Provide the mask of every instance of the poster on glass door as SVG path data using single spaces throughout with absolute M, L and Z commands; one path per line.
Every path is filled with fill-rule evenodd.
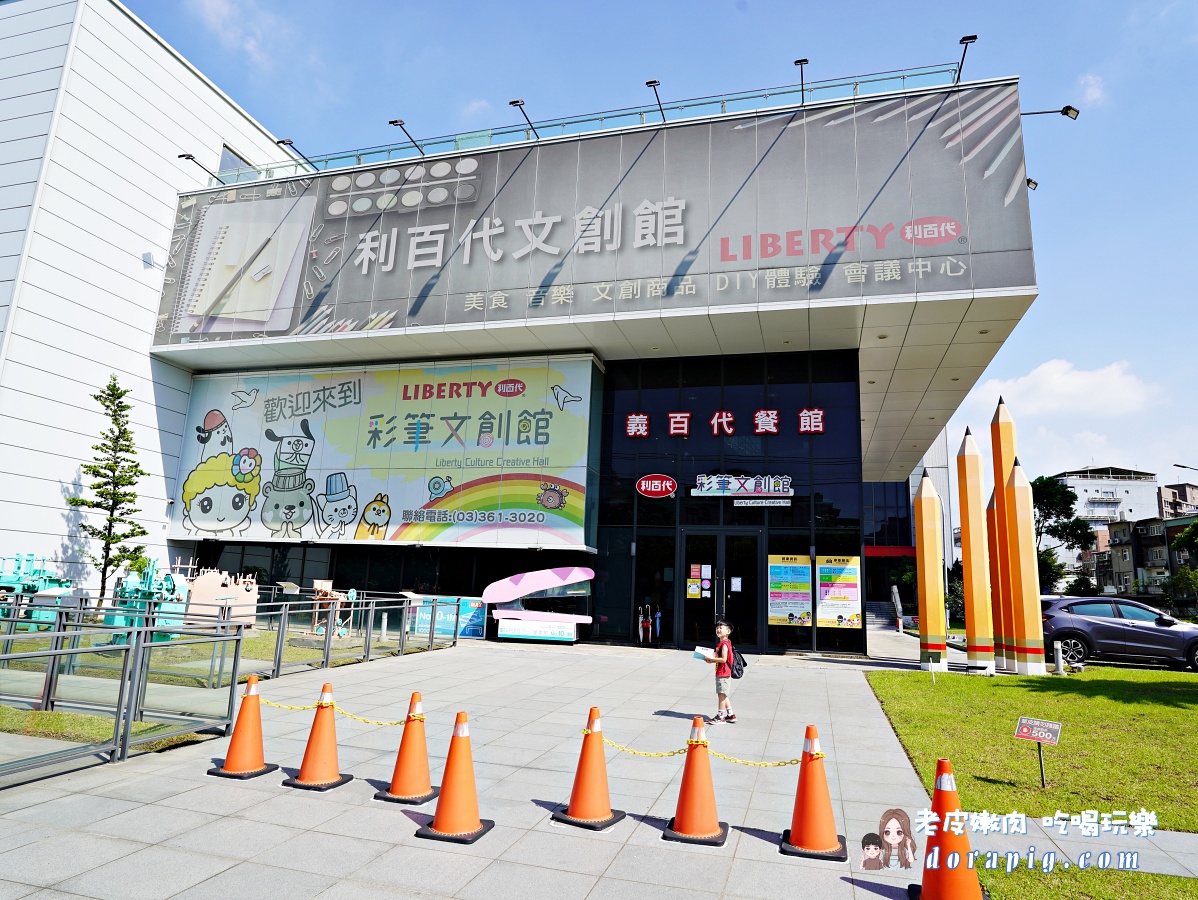
M 811 626 L 812 582 L 811 561 L 810 556 L 768 555 L 768 587 L 767 596 L 769 625 Z
M 819 596 L 817 627 L 862 628 L 860 591 L 860 557 L 817 556 L 818 595 Z

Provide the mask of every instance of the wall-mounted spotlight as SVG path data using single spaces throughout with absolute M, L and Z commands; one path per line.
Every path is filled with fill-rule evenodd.
M 274 142 L 280 146 L 286 147 L 292 150 L 297 154 L 314 170 L 318 169 L 315 163 L 310 160 L 306 155 L 295 146 L 292 139 L 278 139 Z
M 959 44 L 963 46 L 962 56 L 959 64 L 954 84 L 960 82 L 963 66 L 969 45 L 978 40 L 978 35 L 966 35 L 959 39 Z
M 178 154 L 178 158 L 194 162 L 198 166 L 206 172 L 210 177 L 214 178 L 223 185 L 227 183 L 226 182 L 198 161 L 193 154 L 188 153 Z
M 660 99 L 658 88 L 660 81 L 655 79 L 644 82 L 646 86 L 652 88 L 655 95 L 656 101 L 662 118 L 663 124 L 666 122 L 666 117 Z
M 1059 110 L 1049 110 L 1022 112 L 1021 115 L 1032 115 L 1055 114 L 1059 114 L 1074 120 L 1078 118 L 1080 111 L 1071 105 L 1067 105 Z
M 539 134 L 524 109 L 524 99 L 515 99 L 510 101 L 509 100 L 509 105 L 519 109 L 536 138 L 539 140 Z
M 421 146 L 414 139 L 407 130 L 403 119 L 393 119 L 388 122 L 389 125 L 400 128 L 408 139 L 416 148 L 423 158 L 425 154 Z
M 1026 180 L 1026 182 L 1028 189 L 1033 191 L 1037 189 L 1039 183 L 1029 177 Z
M 800 67 L 801 93 L 801 105 L 805 105 L 805 66 L 809 63 L 809 59 L 804 58 L 794 60 L 794 65 Z

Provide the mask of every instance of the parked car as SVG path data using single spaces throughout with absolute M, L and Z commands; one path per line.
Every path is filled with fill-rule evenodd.
M 1182 622 L 1169 615 L 1139 602 L 1120 598 L 1049 596 L 1041 598 L 1043 629 L 1046 648 L 1060 642 L 1065 663 L 1078 664 L 1091 657 L 1133 657 L 1158 659 L 1174 667 L 1190 666 L 1198 672 L 1198 625 Z

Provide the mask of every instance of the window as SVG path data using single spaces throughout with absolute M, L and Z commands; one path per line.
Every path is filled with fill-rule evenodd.
M 1084 602 L 1074 604 L 1069 607 L 1069 612 L 1075 615 L 1108 618 L 1117 618 L 1112 604 L 1108 602 Z
M 1122 561 L 1129 561 L 1130 557 L 1130 552 L 1128 548 L 1123 548 L 1121 553 L 1121 557 Z
M 1146 608 L 1125 603 L 1118 603 L 1119 610 L 1125 619 L 1136 621 L 1155 621 L 1158 615 L 1155 611 Z
M 235 169 L 250 167 L 251 164 L 227 146 L 223 146 L 221 155 L 218 166 L 218 172 L 222 172 Z

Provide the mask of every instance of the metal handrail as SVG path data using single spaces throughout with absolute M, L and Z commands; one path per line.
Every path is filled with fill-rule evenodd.
M 544 137 L 582 134 L 622 127 L 619 123 L 630 119 L 623 126 L 650 124 L 660 117 L 658 105 L 650 104 L 576 116 L 549 119 L 491 129 L 422 139 L 418 149 L 406 141 L 309 157 L 304 161 L 291 158 L 272 163 L 223 170 L 209 180 L 209 187 L 241 184 L 259 180 L 308 174 L 383 162 L 418 160 L 425 156 L 532 140 L 534 132 Z M 906 89 L 912 80 L 944 78 L 915 86 L 926 87 L 953 83 L 959 70 L 956 62 L 930 66 L 892 70 L 848 77 L 687 99 L 664 104 L 664 112 L 676 114 L 674 121 L 718 114 L 751 112 L 768 107 L 762 105 L 731 109 L 730 106 L 799 95 L 801 103 L 862 97 L 861 87 L 897 82 L 900 90 Z M 846 92 L 844 97 L 837 96 L 837 92 Z

